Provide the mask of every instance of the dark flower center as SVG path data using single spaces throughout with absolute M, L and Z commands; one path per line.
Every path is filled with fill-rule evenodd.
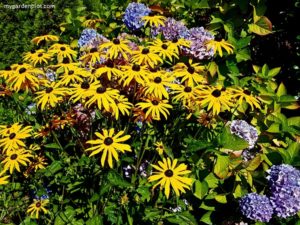
M 192 90 L 192 88 L 190 87 L 185 87 L 184 90 L 184 92 L 191 92 Z
M 144 48 L 142 51 L 142 54 L 148 54 L 150 52 L 148 48 Z
M 248 90 L 244 90 L 243 93 L 247 95 L 250 95 L 252 93 Z
M 7 125 L 6 128 L 11 128 L 13 126 L 11 125 Z
M 60 49 L 61 51 L 65 51 L 67 49 L 65 47 L 61 47 Z
M 132 70 L 134 71 L 138 71 L 136 72 L 140 71 L 140 66 L 136 64 L 132 66 Z
M 177 43 L 178 41 L 177 37 L 176 39 L 175 37 L 172 41 L 172 43 Z
M 51 93 L 53 90 L 53 88 L 51 87 L 47 87 L 49 88 L 46 88 L 45 92 L 47 93 Z
M 84 89 L 88 89 L 90 86 L 88 82 L 86 81 L 85 81 L 81 84 L 81 88 Z
M 116 38 L 116 39 L 113 40 L 113 42 L 115 45 L 119 45 L 120 44 L 120 40 Z
M 114 66 L 114 64 L 112 60 L 108 60 L 106 63 L 106 66 L 110 68 L 113 68 Z
M 102 93 L 106 92 L 106 87 L 101 87 L 97 88 L 96 92 L 99 94 L 103 94 Z
M 153 100 L 152 103 L 154 105 L 158 105 L 160 103 L 156 100 Z
M 18 62 L 18 65 L 23 65 L 23 63 L 22 62 Z
M 188 70 L 187 71 L 191 74 L 193 74 L 195 71 L 194 67 L 188 67 Z
M 69 63 L 69 59 L 68 58 L 64 58 L 63 61 L 64 65 L 65 64 Z
M 71 69 L 68 73 L 68 75 L 70 75 L 74 74 L 74 71 L 72 70 Z
M 216 96 L 216 98 L 221 96 L 221 91 L 219 90 L 215 90 L 211 93 L 215 98 Z
M 10 139 L 14 139 L 16 135 L 16 133 L 11 133 L 9 136 Z
M 170 177 L 174 176 L 173 175 L 173 171 L 169 169 L 164 172 L 165 176 Z
M 35 206 L 38 208 L 41 207 L 41 203 L 39 202 L 37 202 Z
M 43 55 L 43 53 L 39 53 L 38 56 L 38 57 L 42 57 Z
M 161 83 L 162 79 L 160 77 L 156 77 L 154 80 L 155 83 Z
M 97 48 L 92 48 L 91 50 L 90 48 L 90 53 L 92 53 L 97 52 Z
M 149 69 L 151 73 L 152 71 L 154 73 L 158 71 L 158 69 L 156 68 L 151 68 Z
M 221 91 L 226 91 L 226 87 L 222 87 Z
M 18 155 L 16 154 L 12 154 L 10 157 L 11 160 L 13 160 L 17 159 Z
M 166 50 L 168 47 L 166 44 L 163 44 L 161 47 Z
M 12 70 L 10 66 L 8 66 L 4 68 L 6 69 L 4 70 L 8 71 Z
M 19 74 L 21 74 L 25 72 L 26 70 L 27 69 L 23 67 L 19 69 Z
M 153 12 L 150 12 L 148 16 L 152 17 L 155 16 L 155 12 L 151 11 Z
M 37 51 L 34 50 L 29 51 L 33 54 Z
M 111 137 L 107 137 L 106 139 L 105 137 L 104 144 L 107 145 L 111 145 L 113 143 L 113 139 Z

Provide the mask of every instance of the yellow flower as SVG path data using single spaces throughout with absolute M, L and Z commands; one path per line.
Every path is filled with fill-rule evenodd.
M 114 99 L 117 99 L 119 95 L 119 91 L 117 89 L 107 88 L 103 86 L 100 84 L 97 85 L 96 84 L 94 90 L 93 88 L 91 94 L 91 98 L 87 101 L 85 105 L 88 107 L 90 107 L 93 103 L 97 104 L 98 109 L 102 110 L 103 107 L 106 111 L 110 111 L 110 107 L 116 107 Z
M 223 88 L 217 87 L 213 87 L 207 86 L 206 88 L 199 91 L 199 96 L 200 100 L 199 101 L 202 107 L 203 106 L 208 106 L 207 110 L 213 109 L 212 110 L 213 115 L 217 115 L 222 111 L 225 109 L 230 110 L 230 109 L 233 105 L 231 101 L 232 97 L 231 93 Z
M 71 61 L 73 61 L 73 57 L 75 59 L 77 55 L 77 52 L 73 50 L 72 50 L 70 46 L 65 44 L 53 44 L 49 49 L 49 53 L 51 54 L 55 54 L 57 55 L 57 59 L 58 63 L 64 62 L 63 61 L 64 58 L 68 58 Z
M 187 65 L 183 63 L 179 63 L 174 66 L 174 70 L 173 72 L 175 77 L 181 78 L 181 83 L 187 81 L 189 86 L 193 86 L 195 82 L 197 84 L 205 82 L 205 80 L 203 76 L 199 74 L 203 72 L 205 67 L 204 66 L 200 66 L 199 63 L 192 63 L 192 60 L 189 60 L 189 62 Z
M 46 214 L 47 212 L 48 214 L 48 209 L 45 208 L 45 206 L 49 203 L 49 199 L 34 199 L 34 202 L 30 205 L 29 206 L 27 210 L 27 213 L 30 213 L 30 217 L 38 219 L 39 217 L 40 210 L 41 211 Z
M 83 78 L 85 78 L 89 76 L 89 75 L 88 71 L 83 68 L 80 68 L 76 66 L 69 66 L 69 67 L 65 69 L 63 74 L 61 75 L 60 76 L 59 84 L 64 86 L 68 86 L 69 84 L 74 83 L 83 82 Z
M 181 50 L 181 46 L 182 47 L 190 48 L 191 42 L 191 41 L 186 40 L 182 38 L 178 39 L 173 39 L 173 40 L 168 42 L 169 44 L 169 48 L 174 49 L 174 50 L 178 55 L 180 50 Z
M 5 170 L 1 172 L 0 175 L 0 185 L 4 185 L 8 183 L 10 181 L 6 180 L 10 177 L 9 175 L 5 176 L 1 176 L 5 173 Z
M 102 76 L 105 75 L 107 76 L 108 80 L 110 80 L 113 78 L 111 77 L 117 78 L 122 76 L 122 71 L 115 67 L 113 61 L 109 60 L 104 64 L 106 65 L 95 70 L 95 75 L 97 78 Z
M 148 65 L 153 68 L 160 63 L 163 63 L 163 60 L 156 54 L 149 49 L 151 48 L 144 47 L 140 47 L 140 50 L 138 51 L 134 51 L 131 60 L 132 62 L 139 65 Z
M 159 171 L 158 172 L 154 172 L 154 175 L 150 176 L 148 179 L 149 182 L 157 181 L 159 180 L 153 187 L 153 189 L 159 185 L 160 185 L 160 190 L 164 188 L 166 197 L 169 198 L 171 188 L 171 186 L 177 196 L 180 196 L 180 192 L 185 193 L 185 189 L 190 189 L 191 186 L 193 181 L 191 178 L 183 177 L 183 175 L 188 174 L 192 171 L 188 170 L 187 171 L 187 167 L 188 166 L 183 163 L 182 163 L 177 166 L 178 159 L 174 159 L 173 161 L 169 158 L 163 158 L 163 160 L 158 162 L 159 166 L 157 165 L 153 165 L 151 166 L 155 169 Z
M 161 25 L 162 26 L 166 25 L 165 24 L 164 21 L 167 19 L 163 16 L 157 15 L 152 15 L 151 12 L 148 16 L 144 16 L 140 19 L 143 21 L 144 21 L 144 26 L 147 26 L 149 24 L 150 27 L 157 27 Z
M 93 94 L 93 90 L 97 88 L 96 85 L 98 84 L 94 83 L 89 83 L 88 81 L 84 81 L 84 82 L 78 84 L 74 84 L 71 89 L 71 95 L 70 100 L 75 103 L 76 102 L 80 100 L 83 101 L 88 97 L 92 96 Z
M 85 20 L 82 24 L 82 26 L 90 28 L 95 28 L 98 23 L 103 22 L 105 21 L 102 19 L 96 18 L 98 19 L 91 19 Z
M 149 115 L 155 120 L 161 120 L 161 113 L 167 120 L 168 115 L 170 114 L 168 109 L 174 108 L 169 104 L 167 104 L 168 102 L 168 100 L 150 99 L 146 99 L 146 102 L 140 102 L 135 105 L 143 110 L 146 109 L 146 113 L 145 115 L 146 119 Z
M 48 63 L 51 59 L 52 55 L 48 53 L 43 49 L 38 49 L 40 50 L 33 50 L 30 52 L 25 53 L 24 58 L 23 56 L 24 61 L 26 61 L 33 64 L 33 66 L 36 66 L 36 64 L 41 64 L 43 63 L 48 64 Z
M 111 59 L 116 59 L 119 55 L 120 53 L 124 58 L 124 59 L 128 60 L 128 58 L 127 54 L 131 54 L 131 51 L 129 47 L 128 46 L 129 41 L 125 40 L 121 40 L 116 38 L 112 40 L 114 41 L 107 42 L 100 45 L 100 49 L 101 51 L 105 49 L 107 49 L 107 57 Z
M 34 100 L 37 101 L 38 101 L 37 104 L 38 108 L 40 105 L 41 110 L 44 110 L 48 104 L 49 105 L 52 107 L 55 107 L 57 103 L 63 99 L 62 97 L 66 95 L 67 91 L 67 89 L 59 87 L 61 83 L 57 83 L 53 82 L 49 85 L 47 85 L 45 89 L 41 91 L 39 91 L 35 94 L 37 95 Z
M 55 41 L 59 41 L 59 37 L 54 35 L 41 35 L 43 36 L 38 36 L 32 39 L 31 41 L 35 44 L 39 45 L 40 43 L 44 41 L 45 42 Z
M 90 63 L 91 64 L 95 64 L 96 62 L 100 62 L 101 60 L 102 53 L 100 52 L 99 52 L 97 48 L 93 48 L 89 50 L 89 53 L 87 53 L 84 55 L 80 57 L 80 61 L 81 59 L 85 65 Z
M 172 90 L 172 94 L 174 94 L 173 100 L 176 102 L 181 101 L 184 106 L 189 107 L 194 106 L 195 104 L 195 102 L 199 94 L 198 93 L 199 89 L 200 91 L 200 86 L 192 86 L 176 84 L 174 84 L 171 86 Z
M 0 125 L 0 136 L 7 136 L 11 133 L 18 132 L 22 127 L 23 126 L 18 123 L 15 123 L 11 125 L 10 124 L 8 125 Z
M 126 151 L 132 152 L 130 145 L 121 143 L 130 139 L 130 135 L 121 136 L 124 135 L 124 131 L 120 131 L 115 135 L 114 136 L 115 131 L 112 127 L 110 130 L 103 129 L 103 134 L 96 132 L 95 135 L 100 139 L 87 141 L 88 144 L 96 145 L 85 150 L 86 151 L 91 151 L 93 152 L 89 155 L 91 156 L 95 155 L 99 153 L 102 153 L 101 160 L 101 165 L 104 166 L 107 157 L 107 160 L 110 168 L 114 167 L 113 166 L 113 158 L 117 161 L 119 161 L 118 152 L 119 151 L 123 153 Z
M 222 58 L 223 54 L 222 48 L 225 49 L 228 54 L 232 54 L 233 52 L 234 46 L 227 42 L 223 39 L 221 41 L 211 40 L 206 43 L 206 46 L 209 52 L 210 49 L 213 49 L 214 51 L 214 53 L 215 55 L 217 51 Z
M 239 87 L 237 88 L 232 88 L 233 95 L 231 95 L 235 98 L 237 98 L 237 101 L 238 105 L 241 105 L 244 101 L 250 105 L 252 110 L 254 110 L 254 106 L 255 107 L 259 109 L 261 108 L 259 104 L 260 103 L 258 99 L 254 96 L 253 96 L 249 90 L 245 90 Z
M 148 81 L 146 81 L 145 88 L 145 95 L 152 95 L 155 97 L 162 99 L 162 97 L 169 98 L 169 94 L 166 89 L 167 87 L 171 86 L 171 82 L 175 79 L 170 74 L 165 72 L 166 71 L 150 70 L 151 72 L 148 77 Z
M 13 149 L 15 150 L 11 150 L 6 153 L 6 158 L 0 163 L 4 164 L 4 170 L 7 171 L 8 169 L 11 175 L 15 169 L 19 172 L 20 172 L 20 164 L 26 166 L 27 166 L 27 162 L 31 162 L 29 158 L 33 157 L 29 152 L 24 149 Z
M 116 105 L 112 104 L 112 112 L 116 119 L 117 120 L 118 120 L 120 112 L 123 115 L 128 115 L 129 117 L 130 111 L 130 110 L 133 106 L 133 104 L 129 102 L 127 98 L 125 96 L 121 95 L 119 95 L 118 98 L 114 99 L 115 100 L 115 104 Z
M 133 80 L 142 85 L 145 85 L 145 80 L 147 83 L 148 79 L 147 77 L 149 72 L 148 71 L 146 68 L 146 66 L 142 66 L 135 64 L 131 65 L 133 66 L 122 66 L 123 74 L 123 78 L 122 76 L 121 81 L 124 81 L 124 84 L 122 85 L 126 86 L 130 84 Z
M 10 78 L 14 75 L 15 71 L 10 67 L 12 66 L 7 66 L 4 70 L 0 70 L 0 79 L 1 77 L 5 79 L 3 80 L 6 80 Z
M 15 91 L 19 91 L 21 89 L 25 90 L 24 89 L 28 90 L 28 88 L 34 90 L 36 90 L 38 87 L 40 82 L 37 76 L 39 75 L 43 75 L 44 73 L 42 70 L 38 69 L 35 68 L 30 65 L 29 66 L 25 64 L 24 66 L 17 66 L 15 72 L 10 78 L 7 82 L 11 84 L 10 85 Z
M 156 151 L 160 154 L 158 155 L 162 155 L 164 151 L 164 147 L 163 142 L 157 142 L 154 144 L 156 148 Z
M 173 57 L 178 59 L 179 58 L 177 52 L 175 48 L 170 47 L 170 46 L 169 42 L 163 42 L 159 39 L 156 39 L 152 44 L 152 46 L 150 46 L 150 50 L 157 54 L 163 59 L 165 60 L 168 59 L 171 61 L 173 61 Z
M 10 131 L 10 133 L 7 133 L 3 134 L 3 138 L 0 139 L 0 147 L 3 147 L 4 152 L 5 152 L 21 148 L 21 147 L 25 147 L 25 143 L 21 140 L 24 139 L 25 139 L 31 136 L 30 132 L 32 131 L 32 127 L 31 126 L 27 126 L 21 129 L 19 127 L 15 129 Z

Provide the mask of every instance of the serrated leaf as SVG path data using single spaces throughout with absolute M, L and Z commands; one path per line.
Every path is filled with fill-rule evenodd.
M 194 183 L 194 196 L 195 196 L 200 199 L 202 200 L 204 198 L 208 191 L 208 185 L 206 181 L 205 180 L 201 182 L 202 181 L 196 180 Z

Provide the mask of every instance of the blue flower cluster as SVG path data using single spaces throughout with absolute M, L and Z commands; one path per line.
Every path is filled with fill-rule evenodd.
M 191 44 L 190 48 L 185 48 L 185 52 L 190 55 L 201 60 L 207 58 L 211 58 L 214 54 L 214 53 L 213 49 L 207 50 L 206 43 L 207 41 L 215 39 L 214 38 L 214 36 L 209 32 L 202 27 L 196 27 L 190 29 L 185 37 L 185 39 L 190 40 Z
M 249 144 L 249 149 L 252 149 L 254 146 L 258 138 L 258 133 L 255 127 L 252 126 L 247 123 L 246 121 L 242 120 L 233 120 L 231 123 L 230 129 L 231 133 L 232 133 L 247 141 Z
M 269 199 L 269 198 L 263 195 L 260 195 L 256 193 L 251 193 L 244 196 L 244 197 L 240 199 L 239 203 L 242 214 L 248 218 L 257 221 L 264 222 L 268 222 L 271 220 L 273 212 L 273 208 Z
M 275 165 L 271 167 L 268 171 L 269 175 L 267 178 L 269 182 L 271 195 L 270 194 L 270 199 L 272 204 L 274 208 L 274 213 L 279 217 L 284 218 L 295 215 L 300 209 L 300 171 L 296 169 L 290 165 L 283 164 L 281 165 Z
M 79 37 L 78 44 L 79 48 L 85 47 L 90 44 L 92 44 L 90 43 L 98 38 L 101 38 L 102 34 L 101 36 L 95 29 L 91 29 L 87 28 L 88 29 L 84 29 L 81 34 L 80 39 Z
M 128 28 L 129 29 L 133 31 L 138 30 L 144 25 L 144 22 L 140 19 L 144 16 L 148 16 L 151 11 L 147 6 L 141 3 L 137 3 L 133 2 L 134 3 L 129 3 L 125 11 L 125 14 L 123 18 L 123 21 Z

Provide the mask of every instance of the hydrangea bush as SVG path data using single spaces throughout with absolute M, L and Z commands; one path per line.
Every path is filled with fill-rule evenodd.
M 95 12 L 93 18 L 79 18 L 82 26 L 80 35 L 66 39 L 58 35 L 42 34 L 32 39 L 33 50 L 22 53 L 23 62 L 13 62 L 0 72 L 1 85 L 0 118 L 0 159 L 1 223 L 6 224 L 180 224 L 292 224 L 299 222 L 300 198 L 299 144 L 300 116 L 291 117 L 288 112 L 298 109 L 297 99 L 289 94 L 284 84 L 275 82 L 281 67 L 271 68 L 267 65 L 252 65 L 249 49 L 253 38 L 272 34 L 268 18 L 255 12 L 261 10 L 261 3 L 245 4 L 254 17 L 245 23 L 227 25 L 225 5 L 217 4 L 204 6 L 215 10 L 209 23 L 193 25 L 190 13 L 185 21 L 179 19 L 171 5 L 162 6 L 131 2 L 125 6 L 121 19 L 116 16 L 109 24 Z M 105 23 L 111 32 L 102 32 Z

